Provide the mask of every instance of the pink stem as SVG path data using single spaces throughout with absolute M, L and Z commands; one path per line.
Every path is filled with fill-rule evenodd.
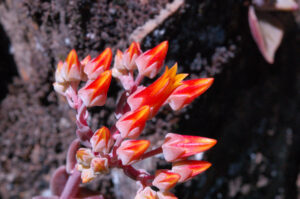
M 80 141 L 77 137 L 77 139 L 73 140 L 71 144 L 69 146 L 67 154 L 66 165 L 66 170 L 68 174 L 72 173 L 74 168 L 75 168 L 76 162 L 77 164 L 76 157 L 76 153 L 80 146 Z
M 158 148 L 157 148 L 148 152 L 144 153 L 139 160 L 142 160 L 147 158 L 150 157 L 154 156 L 158 154 L 162 153 L 162 148 L 160 147 Z
M 123 170 L 125 174 L 126 175 L 132 179 L 136 181 L 140 181 L 141 182 L 143 186 L 151 186 L 152 183 L 151 183 L 154 178 L 154 176 L 149 174 L 149 173 L 135 169 L 133 166 L 129 165 L 127 166 L 122 166 Z
M 75 196 L 77 193 L 81 180 L 81 174 L 78 170 L 74 170 L 74 172 L 70 175 L 66 184 L 63 191 L 61 196 L 60 199 L 69 199 Z

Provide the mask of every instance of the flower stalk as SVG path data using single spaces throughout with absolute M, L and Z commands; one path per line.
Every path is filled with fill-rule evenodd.
M 92 59 L 89 55 L 80 61 L 75 50 L 71 51 L 64 62 L 60 61 L 56 70 L 54 88 L 59 94 L 65 96 L 70 107 L 76 110 L 77 138 L 70 145 L 67 155 L 67 162 L 66 167 L 61 167 L 59 171 L 67 175 L 67 180 L 56 175 L 52 182 L 61 182 L 63 191 L 56 191 L 54 194 L 63 199 L 81 197 L 82 189 L 79 184 L 90 182 L 100 175 L 107 173 L 113 168 L 122 169 L 125 175 L 141 184 L 141 189 L 137 192 L 136 199 L 142 198 L 165 199 L 177 198 L 169 190 L 179 182 L 188 180 L 203 172 L 209 167 L 210 163 L 190 161 L 186 158 L 207 150 L 217 143 L 214 139 L 205 138 L 194 136 L 187 136 L 171 133 L 167 134 L 165 142 L 150 151 L 151 141 L 138 139 L 146 126 L 147 121 L 155 116 L 162 106 L 169 104 L 175 111 L 189 104 L 208 89 L 213 82 L 213 78 L 183 81 L 188 74 L 177 74 L 177 64 L 170 68 L 166 67 L 165 71 L 158 79 L 148 86 L 142 84 L 144 77 L 152 79 L 157 76 L 163 65 L 168 49 L 168 42 L 165 41 L 151 49 L 143 53 L 138 42 L 133 42 L 125 52 L 118 50 L 114 60 L 113 68 L 109 69 L 112 59 L 112 52 L 110 48 L 105 49 L 98 57 Z M 104 126 L 94 131 L 89 125 L 89 107 L 104 106 L 105 104 L 112 77 L 119 81 L 124 90 L 116 105 L 115 114 L 117 121 L 111 128 Z M 144 170 L 135 168 L 132 164 L 162 153 L 167 161 L 173 163 L 172 170 L 158 170 L 154 176 Z M 103 198 L 98 193 L 90 192 L 85 197 Z M 157 187 L 159 191 L 154 191 L 151 186 Z

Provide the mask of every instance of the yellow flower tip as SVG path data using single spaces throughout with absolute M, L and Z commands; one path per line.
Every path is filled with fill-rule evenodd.
M 68 66 L 68 70 L 69 72 L 73 64 L 74 65 L 78 67 L 80 66 L 80 62 L 78 58 L 78 56 L 75 50 L 76 49 L 72 49 L 68 55 L 66 59 L 66 61 Z

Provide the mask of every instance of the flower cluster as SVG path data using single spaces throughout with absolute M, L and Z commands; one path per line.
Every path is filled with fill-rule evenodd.
M 143 78 L 147 77 L 151 79 L 155 78 L 161 70 L 168 50 L 168 42 L 164 41 L 155 47 L 145 52 L 141 50 L 139 43 L 133 42 L 125 52 L 117 51 L 112 69 L 110 67 L 112 60 L 112 52 L 110 48 L 105 49 L 100 55 L 92 59 L 89 55 L 80 61 L 74 49 L 71 51 L 64 62 L 59 62 L 56 70 L 54 88 L 58 93 L 65 96 L 70 106 L 77 111 L 76 119 L 77 129 L 76 133 L 78 138 L 70 146 L 67 159 L 66 172 L 69 176 L 60 195 L 61 199 L 75 197 L 81 194 L 78 187 L 80 182 L 76 177 L 81 178 L 82 183 L 90 182 L 100 174 L 107 173 L 112 168 L 121 168 L 127 176 L 139 182 L 141 186 L 136 195 L 135 199 L 172 199 L 176 198 L 169 190 L 177 184 L 189 180 L 209 168 L 211 164 L 205 161 L 188 159 L 189 157 L 207 150 L 216 145 L 216 140 L 208 138 L 168 133 L 165 138 L 164 143 L 160 146 L 151 146 L 150 141 L 138 139 L 146 125 L 147 121 L 155 116 L 161 107 L 168 104 L 174 110 L 179 110 L 189 104 L 208 89 L 213 82 L 213 78 L 204 78 L 189 80 L 184 80 L 188 74 L 177 74 L 177 64 L 170 68 L 166 67 L 164 73 L 151 84 L 147 86 L 142 85 Z M 116 104 L 116 109 L 115 113 L 117 121 L 115 125 L 109 128 L 104 126 L 94 131 L 88 125 L 88 107 L 101 106 L 105 104 L 112 77 L 116 78 L 125 90 Z M 161 169 L 152 174 L 140 169 L 135 168 L 132 164 L 161 153 L 162 153 L 166 161 L 172 164 L 171 169 Z M 158 191 L 152 190 L 153 185 Z

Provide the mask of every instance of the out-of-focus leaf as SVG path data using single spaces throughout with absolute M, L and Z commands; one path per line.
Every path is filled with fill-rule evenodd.
M 68 175 L 66 171 L 66 167 L 64 166 L 62 166 L 55 170 L 55 171 L 53 175 L 52 176 L 50 183 L 50 188 L 53 195 L 60 196 L 63 190 L 68 179 Z
M 278 18 L 274 17 L 272 13 L 265 13 L 267 12 L 256 14 L 256 13 L 253 6 L 249 7 L 248 15 L 248 19 L 251 32 L 254 39 L 258 47 L 265 59 L 268 63 L 273 64 L 274 62 L 274 58 L 276 51 L 280 45 L 281 42 L 284 34 L 284 32 L 283 28 L 281 24 L 277 19 Z
M 297 10 L 299 6 L 298 5 L 295 1 L 296 0 L 253 0 L 253 2 L 252 2 L 258 9 L 274 11 L 276 10 L 285 11 L 292 11 Z

